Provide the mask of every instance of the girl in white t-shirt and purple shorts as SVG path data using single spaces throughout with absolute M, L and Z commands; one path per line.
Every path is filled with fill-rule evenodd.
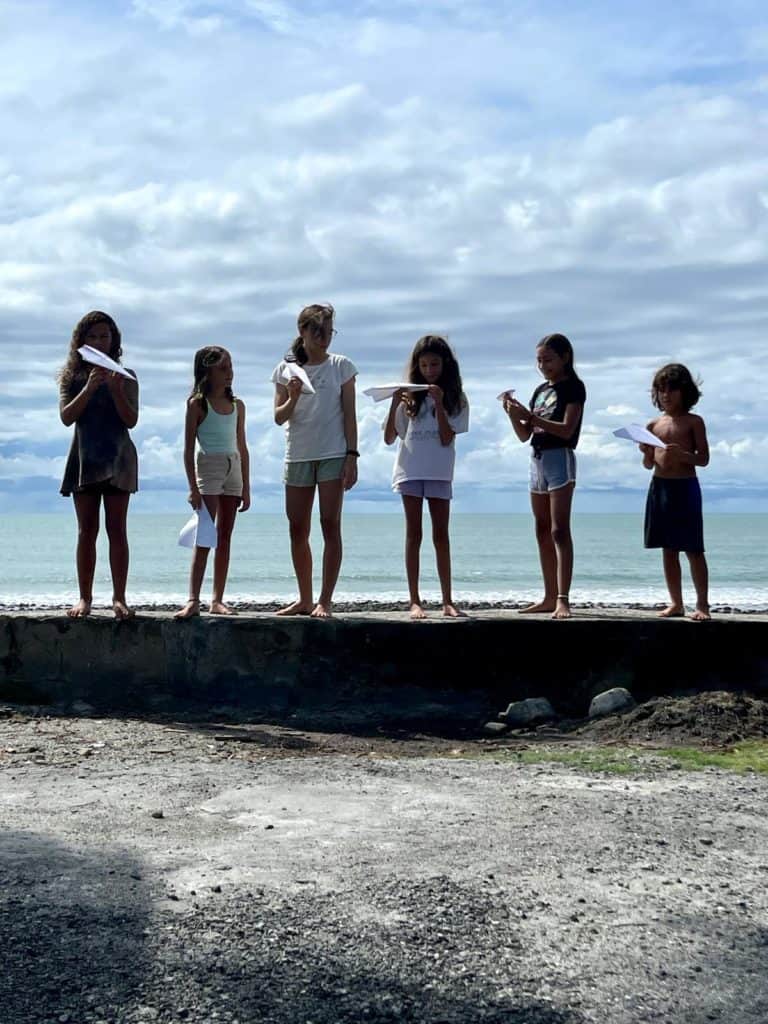
M 463 392 L 458 362 L 445 339 L 437 335 L 426 335 L 416 343 L 409 362 L 406 379 L 412 384 L 427 385 L 426 390 L 408 391 L 403 388 L 394 394 L 384 429 L 385 442 L 391 445 L 398 436 L 400 443 L 393 474 L 393 490 L 401 494 L 406 522 L 405 558 L 411 617 L 418 620 L 427 617 L 419 592 L 419 572 L 423 503 L 425 497 L 429 504 L 438 575 L 441 585 L 443 613 L 446 617 L 464 617 L 452 598 L 449 532 L 448 528 L 455 456 L 455 434 L 468 431 L 470 406 Z
M 355 379 L 358 371 L 349 358 L 328 351 L 333 334 L 334 308 L 329 305 L 309 305 L 298 316 L 299 334 L 287 355 L 274 370 L 271 379 L 275 386 L 274 417 L 278 425 L 286 424 L 286 459 L 285 464 L 286 512 L 289 522 L 292 561 L 299 589 L 298 599 L 279 611 L 278 615 L 310 615 L 324 619 L 332 614 L 332 598 L 342 561 L 341 514 L 343 494 L 357 482 L 357 429 L 355 409 Z M 317 604 L 313 601 L 312 556 L 309 540 L 315 488 L 318 492 L 324 546 L 321 592 Z M 300 377 L 292 374 L 291 366 L 299 366 L 313 387 L 311 393 Z

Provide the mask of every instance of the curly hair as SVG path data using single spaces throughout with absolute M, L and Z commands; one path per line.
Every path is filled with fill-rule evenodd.
M 212 388 L 209 377 L 209 370 L 220 363 L 224 357 L 232 358 L 228 350 L 220 346 L 210 345 L 197 350 L 194 357 L 193 372 L 194 379 L 190 398 L 199 400 L 203 409 L 207 414 L 207 396 Z M 226 386 L 225 393 L 227 399 L 234 402 L 234 394 L 231 386 Z
M 308 327 L 312 328 L 313 333 L 321 334 L 328 329 L 333 330 L 333 323 L 335 315 L 334 307 L 330 304 L 311 304 L 302 309 L 297 319 L 297 325 L 300 332 Z M 293 362 L 303 365 L 308 361 L 308 356 L 300 333 L 294 340 L 289 351 L 285 357 L 286 361 Z
M 445 409 L 449 414 L 454 415 L 459 412 L 464 402 L 461 377 L 458 362 L 446 339 L 439 335 L 428 334 L 420 338 L 415 345 L 405 372 L 407 380 L 411 383 L 425 384 L 426 382 L 419 368 L 419 360 L 422 356 L 430 354 L 439 356 L 442 360 L 442 371 L 437 383 L 443 391 Z M 408 409 L 408 415 L 414 418 L 419 415 L 427 394 L 424 390 L 412 394 Z
M 77 380 L 86 378 L 89 372 L 77 349 L 86 344 L 85 338 L 91 327 L 104 322 L 109 326 L 111 337 L 111 346 L 107 355 L 118 363 L 122 355 L 121 334 L 114 319 L 106 313 L 101 311 L 91 311 L 80 319 L 73 330 L 66 362 L 59 372 L 58 379 L 61 384 L 68 386 Z
M 652 381 L 651 392 L 652 403 L 661 411 L 660 392 L 670 390 L 680 390 L 683 407 L 687 413 L 698 401 L 702 393 L 700 389 L 701 379 L 694 380 L 688 368 L 684 364 L 672 363 L 664 366 L 656 372 Z

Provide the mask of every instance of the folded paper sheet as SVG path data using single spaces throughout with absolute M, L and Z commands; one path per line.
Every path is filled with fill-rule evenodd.
M 382 385 L 368 388 L 363 391 L 364 395 L 372 397 L 375 402 L 379 402 L 391 397 L 398 391 L 402 390 L 415 392 L 428 390 L 429 385 L 425 384 L 414 384 L 406 382 Z
M 205 548 L 217 548 L 217 534 L 216 527 L 204 501 L 199 510 L 195 510 L 179 534 L 178 545 L 183 547 L 192 548 L 197 546 Z
M 292 362 L 288 362 L 285 366 L 285 370 L 281 378 L 286 381 L 294 377 L 298 378 L 302 383 L 302 394 L 315 394 L 315 389 L 312 384 L 307 373 L 299 364 Z
M 613 431 L 614 436 L 632 441 L 639 444 L 645 444 L 664 449 L 668 446 L 656 436 L 644 427 L 637 424 L 631 424 Z
M 77 349 L 84 361 L 92 364 L 112 371 L 132 380 L 136 379 L 134 375 L 108 356 L 87 344 Z

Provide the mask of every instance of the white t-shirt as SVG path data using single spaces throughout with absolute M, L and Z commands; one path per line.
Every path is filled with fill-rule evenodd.
M 329 353 L 327 359 L 316 365 L 302 364 L 315 390 L 315 394 L 301 394 L 292 414 L 286 423 L 286 462 L 309 461 L 344 456 L 348 446 L 344 431 L 341 389 L 345 383 L 357 375 L 357 368 L 347 357 L 334 353 Z M 271 382 L 286 385 L 287 374 L 284 378 L 286 362 L 282 359 L 271 375 Z
M 402 403 L 396 408 L 394 424 L 397 434 L 401 439 L 393 474 L 393 488 L 405 480 L 431 480 L 452 481 L 455 461 L 455 438 L 448 446 L 441 443 L 437 419 L 434 413 L 434 400 L 427 394 L 416 420 L 408 416 Z M 448 415 L 448 421 L 455 434 L 467 432 L 469 424 L 469 407 L 466 397 L 462 395 L 462 407 L 454 416 Z

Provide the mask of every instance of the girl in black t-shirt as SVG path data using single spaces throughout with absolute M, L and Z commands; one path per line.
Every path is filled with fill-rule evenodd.
M 521 610 L 526 613 L 550 613 L 557 619 L 570 617 L 569 591 L 573 564 L 573 546 L 570 527 L 571 506 L 576 477 L 575 449 L 579 438 L 586 391 L 574 368 L 572 344 L 563 334 L 546 335 L 538 344 L 536 351 L 537 365 L 545 380 L 534 392 L 528 408 L 508 394 L 504 397 L 504 408 L 518 438 L 524 443 L 530 440 L 532 451 L 530 481 L 531 501 L 544 584 L 544 598 Z

